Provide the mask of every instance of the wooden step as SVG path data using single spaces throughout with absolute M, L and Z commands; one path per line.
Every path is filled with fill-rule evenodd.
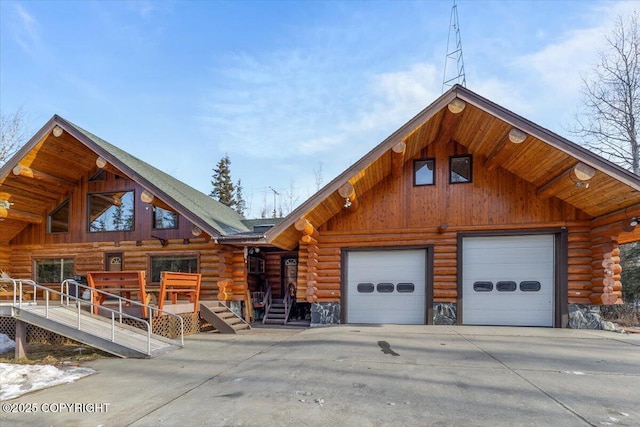
M 213 325 L 220 333 L 227 334 L 234 334 L 238 331 L 242 330 L 251 329 L 250 325 L 241 318 L 239 317 L 227 307 L 215 301 L 209 302 L 200 302 L 200 316 L 205 320 Z

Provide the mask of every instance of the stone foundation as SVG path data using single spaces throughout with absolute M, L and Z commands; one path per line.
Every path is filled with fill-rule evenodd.
M 457 322 L 457 303 L 434 303 L 433 307 L 434 311 L 433 324 L 436 325 L 455 325 Z
M 569 323 L 568 327 L 574 329 L 602 329 L 602 320 L 600 310 L 600 306 L 596 305 L 591 305 L 569 304 L 568 308 L 569 314 Z
M 311 304 L 311 327 L 331 325 L 336 324 L 340 324 L 341 312 L 341 307 L 339 302 L 334 302 L 330 303 L 315 303 Z

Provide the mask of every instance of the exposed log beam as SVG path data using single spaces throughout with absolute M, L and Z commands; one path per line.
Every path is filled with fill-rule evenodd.
M 517 146 L 526 140 L 527 136 L 525 133 L 516 128 L 512 128 L 508 134 L 504 136 L 487 157 L 487 161 L 484 166 L 488 170 L 492 170 L 497 166 L 502 164 L 506 160 L 514 155 L 517 151 Z
M 444 143 L 448 143 L 452 139 L 456 129 L 464 114 L 459 114 L 464 110 L 464 106 L 462 108 L 454 107 L 453 111 L 451 106 L 456 101 L 461 101 L 462 105 L 467 105 L 463 101 L 457 99 L 448 105 L 450 107 L 444 110 L 444 114 L 441 120 L 436 138 L 437 141 Z
M 154 194 L 147 190 L 144 190 L 140 196 L 142 202 L 150 204 L 156 207 L 176 213 L 177 213 L 175 209 L 171 207 L 161 200 L 157 198 Z
M 561 188 L 567 184 L 567 180 L 570 176 L 572 169 L 567 169 L 559 175 L 555 177 L 549 181 L 545 184 L 538 188 L 537 193 L 538 197 L 543 200 L 547 199 L 551 197 L 558 192 Z
M 44 220 L 42 216 L 34 213 L 22 211 L 14 209 L 8 209 L 4 207 L 0 207 L 0 218 L 17 220 L 18 221 L 37 224 L 42 224 Z
M 543 200 L 547 199 L 558 193 L 561 189 L 571 183 L 577 187 L 581 187 L 585 189 L 589 187 L 587 181 L 595 175 L 595 170 L 589 166 L 582 163 L 579 163 L 566 170 L 559 175 L 555 177 L 545 184 L 540 187 L 537 192 L 538 197 Z
M 354 186 L 348 182 L 339 188 L 338 192 L 341 198 L 345 200 L 344 208 L 354 211 L 358 208 L 359 203 L 358 202 L 357 197 Z
M 611 237 L 616 238 L 620 233 L 627 232 L 632 232 L 635 230 L 635 226 L 632 226 L 628 220 L 622 220 L 597 227 L 593 228 L 591 232 L 592 236 Z
M 18 165 L 13 168 L 13 175 L 20 176 L 30 178 L 42 182 L 55 185 L 59 187 L 71 187 L 75 186 L 75 183 L 66 180 L 25 166 L 21 165 Z
M 295 229 L 302 233 L 304 235 L 310 236 L 317 240 L 319 236 L 318 232 L 312 224 L 305 218 L 301 218 L 296 221 L 294 225 Z
M 403 171 L 405 158 L 406 148 L 406 144 L 404 141 L 400 141 L 392 147 L 391 151 L 392 161 L 391 171 L 393 176 L 397 177 L 401 176 Z
M 457 114 L 461 112 L 465 109 L 466 105 L 466 102 L 459 98 L 455 98 L 455 99 L 451 101 L 448 105 L 448 110 L 455 114 Z
M 125 174 L 118 169 L 107 161 L 107 160 L 99 156 L 96 160 L 96 165 L 99 169 L 103 169 L 118 175 L 125 176 L 127 175 Z
M 34 182 L 30 183 L 24 180 L 12 179 L 10 180 L 6 180 L 3 184 L 3 188 L 9 191 L 16 196 L 21 196 L 32 200 L 58 200 L 61 195 L 65 194 L 66 190 L 58 187 L 48 187 L 42 183 L 38 182 Z
M 300 240 L 301 242 L 309 244 L 313 244 L 315 245 L 317 244 L 317 240 L 315 239 L 310 235 L 303 235 Z
M 593 219 L 591 224 L 593 228 L 608 224 L 613 222 L 625 220 L 630 220 L 635 217 L 640 217 L 640 204 L 636 204 L 628 207 Z

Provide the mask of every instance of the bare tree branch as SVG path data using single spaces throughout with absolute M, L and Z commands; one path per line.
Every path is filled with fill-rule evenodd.
M 27 139 L 26 115 L 23 109 L 21 108 L 14 113 L 6 114 L 4 112 L 0 112 L 0 166 L 2 166 L 24 143 Z
M 640 175 L 640 152 L 637 123 L 640 112 L 640 37 L 638 25 L 638 12 L 634 11 L 629 17 L 617 17 L 612 33 L 605 36 L 606 50 L 599 52 L 599 59 L 593 71 L 593 77 L 589 79 L 582 78 L 583 107 L 576 117 L 576 125 L 570 132 L 582 138 L 585 146 L 597 153 Z

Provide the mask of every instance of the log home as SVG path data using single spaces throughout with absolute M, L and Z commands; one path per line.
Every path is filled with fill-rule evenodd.
M 55 115 L 0 171 L 0 268 L 14 276 L 56 286 L 65 277 L 103 270 L 144 270 L 148 284 L 158 285 L 162 270 L 202 273 L 201 298 L 249 303 L 249 293 L 270 289 L 275 298 L 284 296 L 292 285 L 299 305 L 309 308 L 312 325 L 339 323 L 371 323 L 569 326 L 569 312 L 621 301 L 619 244 L 640 240 L 640 179 L 629 172 L 462 87 L 453 87 L 281 221 L 245 220 L 229 208 L 64 119 Z
M 266 233 L 267 241 L 274 246 L 299 252 L 298 301 L 305 300 L 312 304 L 312 324 L 335 323 L 376 323 L 498 325 L 568 327 L 570 314 L 596 305 L 621 303 L 619 244 L 640 240 L 640 178 L 571 142 L 458 85 L 453 87 Z
M 246 301 L 247 283 L 258 286 L 258 278 L 248 279 L 245 247 L 260 239 L 263 233 L 252 231 L 261 221 L 246 222 L 235 211 L 62 118 L 55 115 L 28 143 L 0 169 L 0 268 L 15 278 L 32 280 L 59 290 L 61 280 L 75 276 L 86 276 L 87 272 L 129 270 L 144 271 L 148 285 L 159 287 L 161 270 L 202 273 L 201 299 L 217 299 L 220 285 L 224 286 L 223 300 Z

